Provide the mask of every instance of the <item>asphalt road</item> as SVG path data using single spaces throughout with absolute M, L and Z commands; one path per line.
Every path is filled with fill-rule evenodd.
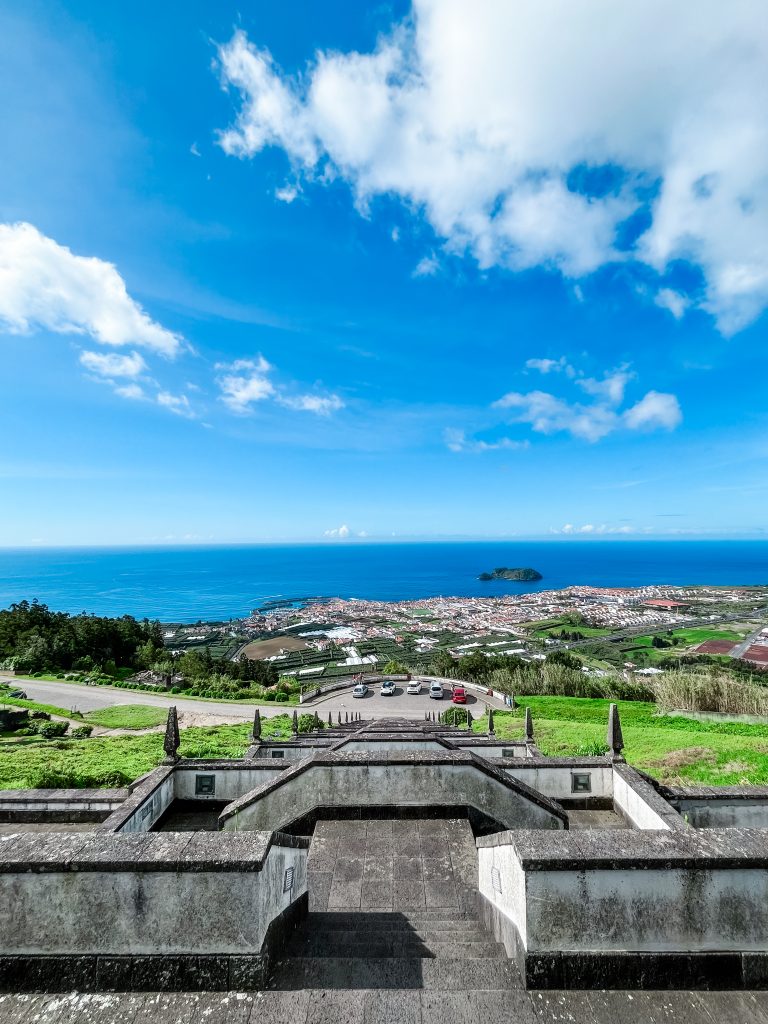
M 139 704 L 167 708 L 175 704 L 180 711 L 247 720 L 252 718 L 256 705 L 210 700 L 199 700 L 103 686 L 89 686 L 72 683 L 40 681 L 0 675 L 0 680 L 12 684 L 25 692 L 30 700 L 79 711 L 83 713 L 114 705 Z M 423 720 L 425 711 L 441 711 L 452 705 L 447 687 L 443 700 L 439 701 L 429 698 L 426 685 L 420 695 L 406 695 L 404 687 L 398 686 L 393 697 L 381 697 L 377 688 L 371 688 L 365 698 L 352 698 L 351 689 L 333 692 L 298 709 L 312 713 L 316 708 L 319 715 L 326 720 L 330 711 L 335 719 L 338 713 L 358 711 L 366 718 L 392 718 L 409 717 Z M 484 696 L 479 699 L 468 690 L 467 706 L 474 715 L 483 715 L 486 705 Z M 266 704 L 258 705 L 263 716 L 271 717 L 294 709 Z M 497 700 L 491 700 L 494 708 L 504 707 Z

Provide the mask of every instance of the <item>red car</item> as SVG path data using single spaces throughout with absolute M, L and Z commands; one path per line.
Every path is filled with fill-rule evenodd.
M 455 704 L 466 704 L 466 693 L 464 687 L 458 686 L 453 688 L 452 693 L 452 702 Z

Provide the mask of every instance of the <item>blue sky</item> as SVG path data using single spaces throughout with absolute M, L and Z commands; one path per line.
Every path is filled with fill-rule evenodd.
M 603 0 L 588 5 L 418 0 L 417 4 L 209 3 L 0 2 L 0 347 L 0 546 L 443 537 L 568 537 L 761 536 L 768 493 L 765 341 L 768 298 L 768 143 L 766 131 L 768 33 L 757 0 L 723 5 L 704 0 L 697 27 L 656 0 L 637 11 Z

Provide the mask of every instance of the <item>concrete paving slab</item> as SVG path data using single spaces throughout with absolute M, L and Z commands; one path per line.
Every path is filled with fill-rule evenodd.
M 362 992 L 352 992 L 325 991 L 313 993 L 308 1005 L 306 1020 L 306 1024 L 364 1024 L 364 996 Z

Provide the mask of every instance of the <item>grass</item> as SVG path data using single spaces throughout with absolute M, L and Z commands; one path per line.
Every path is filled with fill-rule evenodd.
M 158 765 L 164 757 L 162 733 L 153 733 L 140 736 L 99 737 L 82 740 L 61 739 L 20 745 L 11 741 L 0 741 L 0 789 L 45 788 L 80 788 L 124 786 Z M 241 757 L 248 748 L 250 725 L 243 725 L 185 729 L 181 731 L 180 755 L 191 758 Z M 262 737 L 267 738 L 288 738 L 291 734 L 291 719 L 288 715 L 262 720 Z
M 73 718 L 73 710 L 57 706 L 24 699 L 9 697 L 0 689 L 0 704 L 18 707 L 27 709 L 31 711 L 41 711 L 52 715 L 70 718 Z
M 692 785 L 768 784 L 768 730 L 763 726 L 738 723 L 703 722 L 692 719 L 657 716 L 655 703 L 619 701 L 619 707 L 625 744 L 624 755 L 628 762 L 665 782 Z M 605 700 L 550 697 L 519 698 L 519 708 L 510 713 L 494 713 L 495 731 L 500 738 L 518 738 L 522 737 L 524 709 L 529 706 L 533 717 L 536 743 L 544 753 L 555 756 L 575 754 L 579 749 L 605 740 L 609 702 Z M 481 718 L 474 727 L 478 732 L 486 729 L 487 721 Z
M 143 705 L 116 705 L 88 712 L 84 716 L 85 721 L 91 724 L 107 728 L 116 729 L 143 730 L 161 725 L 166 722 L 168 713 L 166 708 Z
M 579 632 L 584 638 L 591 637 L 599 637 L 609 635 L 617 632 L 617 628 L 593 627 L 582 625 L 573 626 L 567 623 L 559 623 L 550 627 L 536 630 L 532 635 L 537 638 L 547 638 L 556 639 L 560 637 L 563 631 L 570 633 Z

